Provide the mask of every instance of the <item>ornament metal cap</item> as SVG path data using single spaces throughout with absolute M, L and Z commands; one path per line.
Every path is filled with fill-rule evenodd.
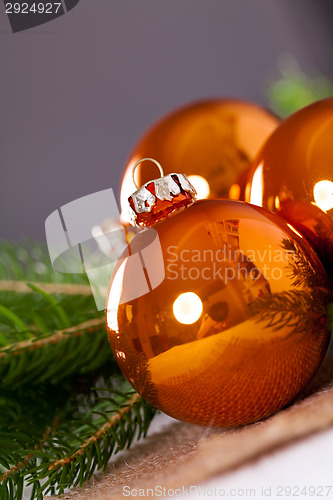
M 164 176 L 163 168 L 158 161 L 152 158 L 143 158 L 136 162 L 132 169 L 132 173 L 134 184 L 138 189 L 128 199 L 130 216 L 132 225 L 140 227 L 153 225 L 164 220 L 172 214 L 182 209 L 196 201 L 196 191 L 185 174 L 173 173 Z M 138 188 L 134 176 L 137 166 L 145 161 L 150 161 L 156 164 L 160 171 L 161 177 L 150 181 Z

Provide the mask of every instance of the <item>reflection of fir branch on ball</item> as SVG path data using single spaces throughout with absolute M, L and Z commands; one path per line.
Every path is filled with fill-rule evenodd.
M 281 74 L 280 78 L 271 84 L 267 92 L 270 106 L 275 112 L 283 118 L 303 107 L 316 101 L 328 97 L 333 96 L 333 85 L 326 77 L 319 73 L 311 77 L 305 74 L 292 56 L 287 56 L 282 59 L 279 68 Z
M 47 492 L 62 493 L 65 488 L 84 483 L 96 470 L 105 468 L 112 454 L 130 445 L 133 439 L 145 433 L 155 411 L 138 396 L 120 374 L 112 355 L 106 336 L 103 311 L 97 311 L 86 276 L 81 274 L 60 274 L 52 269 L 45 247 L 29 243 L 20 247 L 14 244 L 0 243 L 0 500 L 21 500 L 27 481 L 32 485 L 31 499 L 41 499 Z M 90 387 L 98 385 L 99 389 L 91 391 Z M 109 379 L 114 373 L 117 378 Z
M 325 305 L 320 301 L 314 300 L 309 292 L 302 290 L 292 290 L 288 291 L 264 296 L 255 300 L 249 304 L 250 313 L 254 318 L 256 322 L 265 322 L 267 328 L 272 328 L 273 331 L 277 331 L 283 328 L 291 328 L 290 334 L 305 332 L 310 330 L 313 332 L 320 331 L 324 324 L 326 311 Z
M 328 293 L 327 289 L 322 287 L 322 284 L 326 282 L 326 277 L 324 271 L 321 272 L 321 268 L 314 269 L 314 268 L 306 257 L 304 253 L 294 240 L 290 238 L 283 238 L 281 245 L 282 247 L 287 253 L 288 260 L 287 271 L 289 271 L 289 276 L 292 280 L 292 285 L 295 287 L 308 287 L 309 291 L 313 290 L 318 298 L 318 293 L 322 296 L 319 298 L 328 300 Z
M 324 273 L 316 272 L 311 264 L 295 241 L 290 238 L 284 238 L 281 243 L 282 248 L 287 252 L 289 276 L 292 281 L 292 285 L 298 290 L 291 290 L 264 296 L 255 300 L 248 305 L 251 313 L 258 322 L 266 321 L 266 326 L 271 328 L 275 331 L 287 327 L 291 329 L 291 333 L 297 333 L 309 331 L 320 331 L 325 322 L 326 313 L 326 309 L 329 299 L 329 291 L 321 285 L 325 282 L 325 278 Z M 298 289 L 302 286 L 302 290 Z

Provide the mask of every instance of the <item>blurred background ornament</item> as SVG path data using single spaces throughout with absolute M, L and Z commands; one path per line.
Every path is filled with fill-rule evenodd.
M 128 160 L 122 180 L 120 196 L 123 222 L 128 222 L 127 208 L 128 198 L 135 189 L 132 177 L 132 166 L 140 159 L 148 156 L 154 158 L 167 167 L 166 173 L 184 172 L 196 190 L 199 199 L 212 198 L 228 198 L 230 192 L 232 199 L 238 199 L 240 195 L 239 177 L 246 170 L 265 141 L 278 125 L 279 120 L 262 108 L 249 102 L 224 99 L 215 99 L 196 102 L 176 110 L 159 120 L 138 142 Z M 141 185 L 156 177 L 156 167 L 152 166 L 136 169 L 136 184 Z
M 235 201 L 221 200 L 194 200 L 194 193 L 181 174 L 174 174 L 146 183 L 129 199 L 136 223 L 147 227 L 137 234 L 118 263 L 110 285 L 106 315 L 109 340 L 115 357 L 124 375 L 132 385 L 148 402 L 175 418 L 199 425 L 232 426 L 250 423 L 269 416 L 289 403 L 308 383 L 316 371 L 326 351 L 329 339 L 326 311 L 329 298 L 327 276 L 317 256 L 305 239 L 283 220 L 262 208 Z M 160 248 L 147 246 L 157 234 Z M 157 275 L 161 277 L 155 286 L 153 282 Z
M 333 98 L 328 98 L 305 107 L 285 120 L 270 137 L 267 141 L 251 167 L 244 200 L 277 213 L 291 224 L 310 241 L 331 276 L 333 268 Z

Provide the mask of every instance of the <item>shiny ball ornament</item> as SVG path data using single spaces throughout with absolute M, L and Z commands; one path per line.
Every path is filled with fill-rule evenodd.
M 309 240 L 321 259 L 329 275 L 333 276 L 333 97 L 315 103 L 304 108 L 292 115 L 282 123 L 270 137 L 255 160 L 248 177 L 245 200 L 273 211 L 285 219 Z
M 129 201 L 135 223 L 145 228 L 136 235 L 118 263 L 110 283 L 106 313 L 108 336 L 115 357 L 122 372 L 138 393 L 150 403 L 172 417 L 193 424 L 212 426 L 236 426 L 250 423 L 269 416 L 292 401 L 313 377 L 322 360 L 328 345 L 326 307 L 329 297 L 327 278 L 321 263 L 307 241 L 277 216 L 261 208 L 237 201 L 219 200 L 194 201 L 194 191 L 184 175 L 172 174 L 147 183 L 131 196 Z
M 229 198 L 229 192 L 233 199 L 238 199 L 241 194 L 238 179 L 250 164 L 263 144 L 279 123 L 278 119 L 257 105 L 246 102 L 224 99 L 202 101 L 180 108 L 158 121 L 138 142 L 129 158 L 123 176 L 120 195 L 123 221 L 128 223 L 127 208 L 127 200 L 135 189 L 132 179 L 132 167 L 136 161 L 147 156 L 154 158 L 167 167 L 166 173 L 179 172 L 185 173 L 197 191 L 198 199 L 215 198 Z M 137 168 L 136 173 L 136 183 L 140 185 L 157 176 L 155 168 L 152 164 L 150 168 Z

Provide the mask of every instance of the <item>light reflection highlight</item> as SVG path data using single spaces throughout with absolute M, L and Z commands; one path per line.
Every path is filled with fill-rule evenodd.
M 296 230 L 291 224 L 287 223 L 287 226 L 296 234 L 300 237 L 303 238 L 303 235 Z
M 253 176 L 250 198 L 250 203 L 258 206 L 262 206 L 263 198 L 263 165 L 264 164 L 260 163 L 257 168 Z
M 234 184 L 230 187 L 229 194 L 229 199 L 234 200 L 239 200 L 240 198 L 241 189 L 239 185 L 240 184 Z
M 119 332 L 117 312 L 118 307 L 121 302 L 121 298 L 123 290 L 123 286 L 125 267 L 127 259 L 125 259 L 121 264 L 118 270 L 113 276 L 107 303 L 107 309 L 106 316 L 107 326 L 115 332 Z
M 198 295 L 192 292 L 187 292 L 179 295 L 173 304 L 173 311 L 174 315 L 178 322 L 185 324 L 192 324 L 196 322 L 200 317 L 202 313 L 203 309 L 203 305 L 201 300 Z
M 209 184 L 205 178 L 199 175 L 189 175 L 188 178 L 189 181 L 197 191 L 197 198 L 200 199 L 207 199 L 210 193 L 210 189 Z
M 323 180 L 316 183 L 314 187 L 314 197 L 316 205 L 322 210 L 325 211 L 331 210 L 333 207 L 333 182 L 327 180 Z

